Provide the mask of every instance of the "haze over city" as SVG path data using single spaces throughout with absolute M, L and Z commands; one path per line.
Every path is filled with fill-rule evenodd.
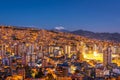
M 111 32 L 109 33 L 115 32 L 119 32 L 120 34 L 120 4 L 120 0 L 0 0 L 0 24 L 3 25 L 22 26 L 37 27 L 45 29 L 53 29 L 53 28 L 61 26 L 67 30 L 77 30 L 81 29 L 96 32 Z

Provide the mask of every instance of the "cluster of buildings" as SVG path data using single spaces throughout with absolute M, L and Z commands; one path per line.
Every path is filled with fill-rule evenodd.
M 6 78 L 9 76 L 19 75 L 19 74 L 25 79 L 29 78 L 36 79 L 35 75 L 40 73 L 44 73 L 43 74 L 41 78 L 45 78 L 49 80 L 51 80 L 50 79 L 52 75 L 54 79 L 61 80 L 70 80 L 74 79 L 81 80 L 99 80 L 116 79 L 120 80 L 120 43 L 118 43 L 110 41 L 102 41 L 93 39 L 89 39 L 81 36 L 75 35 L 68 33 L 59 32 L 55 31 L 49 31 L 40 29 L 26 28 L 20 28 L 8 26 L 0 26 L 0 73 L 4 73 L 4 75 L 0 74 L 1 78 Z M 26 67 L 30 69 L 28 71 Z M 6 75 L 6 74 L 10 74 L 11 75 Z

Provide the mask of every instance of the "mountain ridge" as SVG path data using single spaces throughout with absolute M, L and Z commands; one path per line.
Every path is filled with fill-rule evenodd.
M 111 41 L 120 42 L 120 33 L 115 32 L 117 33 L 102 32 L 94 32 L 80 29 L 78 30 L 73 31 L 63 30 L 58 30 L 62 32 L 71 33 L 77 35 L 83 36 L 88 38 L 102 40 L 106 40 Z

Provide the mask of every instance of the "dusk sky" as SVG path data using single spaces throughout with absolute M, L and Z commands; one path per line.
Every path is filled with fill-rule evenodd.
M 29 26 L 42 28 L 47 29 L 52 29 L 56 27 L 63 27 L 67 30 L 71 30 L 71 31 L 80 29 L 92 31 L 97 32 L 119 32 L 120 34 L 120 0 L 0 0 L 0 24 L 3 25 L 23 26 Z

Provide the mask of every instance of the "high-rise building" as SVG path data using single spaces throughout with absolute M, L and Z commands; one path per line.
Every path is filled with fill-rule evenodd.
M 65 45 L 65 54 L 70 54 L 71 52 L 71 46 L 69 45 Z
M 112 46 L 111 49 L 113 54 L 115 54 L 117 49 L 117 46 Z
M 119 45 L 117 52 L 117 54 L 120 54 L 120 47 Z
M 77 54 L 78 59 L 79 57 L 79 61 L 81 61 L 81 63 L 84 59 L 82 52 L 78 51 Z
M 112 51 L 110 46 L 106 48 L 103 54 L 103 62 L 104 66 L 108 66 L 108 64 L 110 64 L 112 60 L 112 56 L 110 55 L 112 55 Z
M 54 51 L 54 47 L 53 46 L 49 46 L 49 53 L 53 53 Z

